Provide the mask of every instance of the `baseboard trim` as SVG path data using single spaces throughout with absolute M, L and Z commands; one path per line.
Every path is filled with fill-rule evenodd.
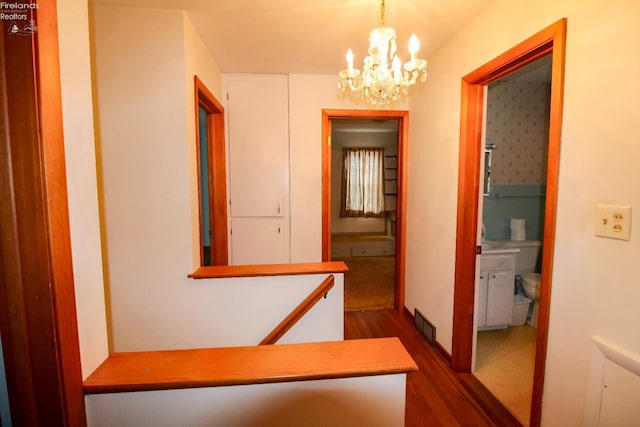
M 451 367 L 452 357 L 450 353 L 446 351 L 446 349 L 436 340 L 434 346 L 434 348 L 438 354 L 449 367 Z M 413 313 L 405 306 L 403 310 L 404 316 L 408 318 L 411 322 L 413 324 L 415 320 Z
M 445 348 L 436 340 L 434 346 L 435 349 L 438 354 L 449 367 L 451 367 L 452 359 L 452 358 L 451 354 L 447 352 Z
M 411 321 L 412 324 L 415 320 L 414 315 L 410 312 L 408 308 L 405 306 L 403 310 L 403 314 Z

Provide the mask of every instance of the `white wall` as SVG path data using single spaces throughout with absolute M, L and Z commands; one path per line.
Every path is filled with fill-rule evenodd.
M 417 307 L 438 326 L 438 339 L 447 350 L 451 350 L 460 105 L 460 78 L 564 16 L 568 18 L 566 67 L 557 224 L 549 333 L 542 420 L 544 425 L 581 425 L 591 336 L 598 335 L 630 354 L 640 355 L 640 316 L 636 306 L 640 300 L 640 274 L 636 266 L 640 250 L 640 240 L 635 229 L 629 242 L 594 237 L 594 204 L 601 203 L 632 205 L 637 223 L 640 204 L 638 159 L 640 155 L 636 114 L 640 107 L 636 72 L 640 64 L 640 29 L 637 24 L 640 17 L 640 3 L 634 0 L 610 2 L 566 0 L 541 0 L 534 5 L 502 0 L 492 5 L 429 60 L 429 78 L 423 94 L 412 99 L 411 106 L 407 260 L 407 308 Z
M 310 426 L 323 426 L 334 425 L 355 427 L 360 426 L 399 427 L 404 426 L 406 374 L 389 375 L 237 386 L 88 395 L 86 399 L 88 425 L 93 427 L 114 426 L 177 426 L 204 427 L 219 425 L 239 427 L 299 425 Z
M 290 138 L 290 163 L 291 179 L 290 186 L 291 208 L 291 262 L 307 262 L 320 261 L 322 257 L 322 144 L 327 142 L 322 140 L 322 109 L 375 109 L 371 106 L 355 104 L 348 97 L 344 97 L 337 91 L 337 75 L 307 75 L 293 74 L 289 76 Z M 385 107 L 390 110 L 408 110 L 407 105 L 403 103 Z
M 173 309 L 180 301 L 178 284 L 184 283 L 192 268 L 192 244 L 187 137 L 183 27 L 183 15 L 181 11 L 95 5 L 93 9 L 95 76 L 99 130 L 99 158 L 102 164 L 101 187 L 104 207 L 105 237 L 107 246 L 106 277 L 111 306 L 111 320 L 114 351 L 124 351 L 135 337 L 133 325 L 153 329 L 164 326 L 167 311 L 182 317 Z M 164 311 L 164 322 L 156 318 Z M 139 337 L 144 348 L 147 344 L 143 337 Z
M 194 74 L 198 77 L 222 106 L 221 74 L 219 68 L 211 56 L 186 13 L 183 12 L 183 32 L 185 74 L 186 118 L 187 142 L 189 174 L 191 217 L 192 263 L 194 269 L 200 266 L 200 234 L 199 211 L 198 176 L 197 164 L 194 159 L 198 158 L 196 153 L 195 104 Z
M 93 11 L 94 19 L 97 97 L 100 127 L 100 159 L 103 164 L 102 183 L 107 250 L 107 284 L 110 300 L 114 350 L 121 351 L 144 348 L 192 347 L 203 330 L 210 334 L 211 325 L 230 323 L 209 305 L 206 313 L 200 313 L 191 305 L 199 302 L 228 306 L 228 300 L 235 300 L 224 285 L 211 286 L 204 294 L 190 292 L 194 283 L 186 278 L 197 262 L 197 186 L 194 147 L 192 74 L 198 74 L 217 97 L 221 95 L 221 77 L 214 60 L 208 55 L 187 16 L 182 11 L 95 5 Z M 321 112 L 323 108 L 342 109 L 359 107 L 338 95 L 336 76 L 314 76 L 294 75 L 290 77 L 291 229 L 292 262 L 321 261 Z M 207 342 L 215 342 L 216 333 L 207 337 Z M 227 339 L 221 332 L 219 346 Z M 178 331 L 172 343 L 170 331 Z M 199 317 L 199 323 L 194 329 L 192 322 Z
M 57 4 L 62 106 L 71 241 L 82 373 L 84 379 L 105 360 L 108 355 L 108 347 L 99 216 L 94 136 L 87 1 L 83 0 L 59 0 Z
M 102 182 L 108 262 L 108 288 L 110 296 L 114 351 L 130 351 L 256 344 L 322 281 L 326 275 L 205 280 L 193 280 L 186 277 L 194 268 L 193 242 L 199 236 L 192 230 L 197 224 L 197 193 L 195 189 L 195 146 L 193 90 L 193 74 L 197 74 L 216 96 L 220 96 L 221 78 L 214 60 L 207 54 L 183 11 L 133 8 L 96 5 L 93 9 L 97 102 L 100 124 L 100 158 L 103 164 Z M 281 342 L 340 340 L 343 335 L 343 275 L 337 275 L 335 288 Z

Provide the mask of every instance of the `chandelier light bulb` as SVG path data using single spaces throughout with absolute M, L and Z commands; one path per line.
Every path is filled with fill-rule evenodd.
M 347 52 L 346 58 L 348 66 L 348 71 L 351 72 L 353 71 L 353 53 L 350 47 Z
M 400 59 L 396 56 L 394 56 L 392 64 L 393 75 L 395 83 L 397 84 L 401 82 L 402 78 L 401 65 L 402 65 Z
M 371 54 L 375 54 L 375 49 L 379 50 L 381 46 L 381 37 L 380 32 L 375 29 L 370 34 L 370 42 L 369 53 Z
M 411 61 L 415 61 L 418 52 L 420 47 L 420 43 L 418 39 L 415 34 L 412 34 L 409 41 L 408 48 L 411 55 Z

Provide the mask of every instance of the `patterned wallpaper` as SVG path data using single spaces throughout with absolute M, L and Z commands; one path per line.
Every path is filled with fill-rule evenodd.
M 496 148 L 493 152 L 491 178 L 492 185 L 523 185 L 544 184 L 546 173 L 546 162 L 548 142 L 550 87 L 549 83 L 523 82 L 501 82 L 490 86 L 488 92 L 486 144 L 494 143 Z

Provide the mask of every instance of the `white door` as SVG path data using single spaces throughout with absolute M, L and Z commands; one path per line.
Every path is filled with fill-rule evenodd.
M 486 271 L 480 271 L 480 274 L 478 284 L 477 314 L 477 327 L 480 328 L 486 326 L 487 299 L 488 275 L 489 273 Z
M 287 258 L 285 234 L 283 228 L 283 221 L 279 218 L 231 218 L 232 240 L 232 257 L 234 265 L 276 264 L 287 263 Z
M 230 196 L 231 202 L 230 213 L 231 217 L 279 217 L 284 216 L 288 179 L 288 101 L 286 76 L 238 76 L 228 79 L 228 127 L 230 175 Z
M 227 91 L 227 113 L 229 154 L 230 246 L 230 263 L 234 265 L 289 263 L 289 142 L 288 119 L 288 81 L 286 76 L 263 76 L 227 75 L 225 79 Z
M 514 277 L 512 271 L 508 270 L 506 271 L 491 271 L 486 273 L 488 276 L 488 294 L 486 312 L 486 325 L 505 325 L 511 323 L 512 317 L 513 292 L 514 284 Z

